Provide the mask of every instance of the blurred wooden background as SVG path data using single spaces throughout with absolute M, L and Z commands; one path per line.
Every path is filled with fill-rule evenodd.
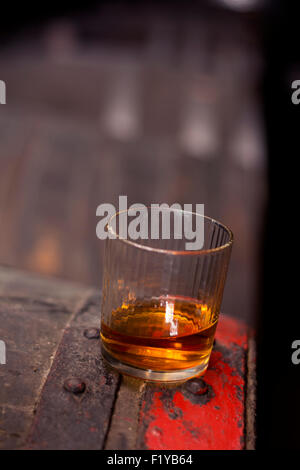
M 259 296 L 259 263 L 266 195 L 266 172 L 263 122 L 261 116 L 259 86 L 263 65 L 261 56 L 256 16 L 234 15 L 222 10 L 218 15 L 208 12 L 173 10 L 169 8 L 130 6 L 120 3 L 90 10 L 83 14 L 57 18 L 20 32 L 0 47 L 0 78 L 7 83 L 7 104 L 0 107 L 0 263 L 100 286 L 102 269 L 103 243 L 96 238 L 96 207 L 104 201 L 118 205 L 118 195 L 127 195 L 129 204 L 136 202 L 148 204 L 155 202 L 205 203 L 205 214 L 220 220 L 233 229 L 235 242 L 223 303 L 224 311 L 253 323 Z

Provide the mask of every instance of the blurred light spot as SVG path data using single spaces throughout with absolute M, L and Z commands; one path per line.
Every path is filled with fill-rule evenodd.
M 107 133 L 112 137 L 121 140 L 129 140 L 134 138 L 137 134 L 138 124 L 134 114 L 134 110 L 132 109 L 131 104 L 125 101 L 116 103 L 108 110 L 105 121 L 105 125 Z
M 261 121 L 259 113 L 254 110 L 248 110 L 243 116 L 242 116 L 234 128 L 234 133 L 229 147 L 229 151 L 232 158 L 245 170 L 254 169 L 261 169 L 265 167 L 266 153 L 265 143 Z
M 218 3 L 220 3 L 229 8 L 240 11 L 248 11 L 258 7 L 258 6 L 262 6 L 263 2 L 262 0 L 218 0 Z
M 103 121 L 102 121 L 104 129 L 109 136 L 121 141 L 126 141 L 135 139 L 139 133 L 140 127 L 140 120 L 138 103 L 137 98 L 137 88 L 136 77 L 127 72 L 128 73 L 120 71 L 120 76 L 112 86 L 110 94 L 108 98 L 106 109 L 104 112 Z
M 186 116 L 180 138 L 180 141 L 183 148 L 189 155 L 201 159 L 210 159 L 216 152 L 218 144 L 218 139 L 216 130 L 213 119 L 209 112 L 194 111 Z
M 53 274 L 58 273 L 61 269 L 62 265 L 61 261 L 62 257 L 59 240 L 55 237 L 50 235 L 46 235 L 39 238 L 36 243 L 33 250 L 30 254 L 28 262 L 30 268 L 37 271 L 48 274 Z

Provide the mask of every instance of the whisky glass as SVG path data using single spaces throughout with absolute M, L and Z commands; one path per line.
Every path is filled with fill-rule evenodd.
M 167 234 L 147 238 L 133 239 L 121 237 L 116 228 L 121 212 L 113 216 L 107 224 L 107 230 L 114 238 L 106 238 L 101 314 L 101 343 L 102 355 L 110 365 L 122 373 L 146 380 L 164 382 L 182 381 L 204 374 L 207 368 L 214 340 L 233 241 L 233 235 L 230 229 L 219 222 L 201 214 L 165 208 L 162 212 L 172 218 L 171 228 Z M 184 233 L 180 239 L 174 227 L 189 215 L 193 220 L 193 227 L 201 218 L 204 242 L 201 249 L 186 249 L 188 240 Z

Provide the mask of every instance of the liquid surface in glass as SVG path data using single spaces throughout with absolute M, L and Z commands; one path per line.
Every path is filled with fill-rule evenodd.
M 102 345 L 115 359 L 141 369 L 150 369 L 154 371 L 169 371 L 180 370 L 202 365 L 206 368 L 213 344 L 214 336 L 217 324 L 218 314 L 212 311 L 205 303 L 201 303 L 197 300 L 183 297 L 161 297 L 123 305 L 112 312 L 109 326 L 102 322 L 101 327 Z

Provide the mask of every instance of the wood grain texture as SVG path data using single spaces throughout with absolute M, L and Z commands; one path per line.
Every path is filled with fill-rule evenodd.
M 118 374 L 108 369 L 103 362 L 100 351 L 99 339 L 89 339 L 84 336 L 85 327 L 99 326 L 99 298 L 91 295 L 82 307 L 75 315 L 65 331 L 50 372 L 43 388 L 30 433 L 25 447 L 32 449 L 102 449 L 105 443 L 107 435 L 119 380 Z M 65 381 L 72 377 L 79 378 L 85 385 L 85 391 L 81 394 L 71 393 L 64 388 Z
M 82 286 L 36 276 L 7 268 L 0 268 L 0 338 L 6 343 L 6 364 L 0 367 L 0 406 L 1 410 L 0 419 L 0 448 L 19 448 L 24 446 L 40 396 L 65 329 L 76 312 L 81 312 L 91 294 L 91 290 L 83 288 Z

